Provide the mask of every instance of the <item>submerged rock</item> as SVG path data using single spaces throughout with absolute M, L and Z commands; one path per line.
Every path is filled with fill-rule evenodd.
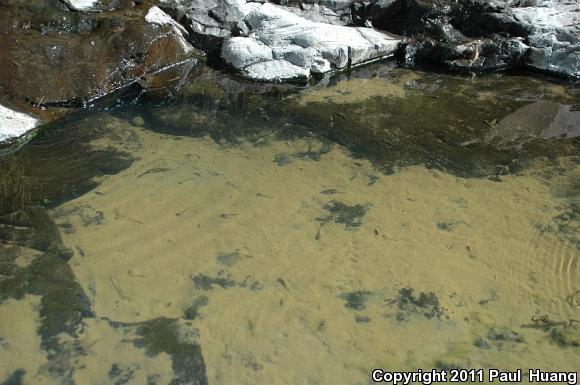
M 225 42 L 221 51 L 221 55 L 225 61 L 247 77 L 258 80 L 270 81 L 307 78 L 315 74 L 320 74 L 391 56 L 396 50 L 400 40 L 369 28 L 354 28 L 314 22 L 270 4 L 264 4 L 252 11 L 243 20 L 248 29 L 246 36 L 233 37 Z
M 524 106 L 513 112 L 497 122 L 490 123 L 491 127 L 490 131 L 486 135 L 485 142 L 493 143 L 498 146 L 503 147 L 515 147 L 520 148 L 526 143 L 536 138 L 546 139 L 559 138 L 574 138 L 580 136 L 580 112 L 573 110 L 572 106 L 548 101 L 539 101 Z

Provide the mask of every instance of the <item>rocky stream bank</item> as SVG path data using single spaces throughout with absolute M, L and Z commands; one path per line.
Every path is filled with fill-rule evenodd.
M 90 105 L 96 100 L 130 86 L 161 97 L 173 94 L 182 87 L 192 69 L 206 62 L 225 71 L 232 71 L 251 80 L 270 82 L 307 82 L 328 74 L 372 61 L 393 57 L 400 63 L 411 67 L 427 64 L 453 71 L 468 73 L 499 71 L 512 68 L 532 68 L 555 76 L 573 79 L 580 76 L 580 5 L 571 0 L 373 0 L 369 1 L 349 0 L 277 0 L 273 2 L 237 0 L 36 0 L 30 1 L 0 0 L 0 114 L 0 142 L 21 137 L 43 123 L 56 120 L 74 110 Z

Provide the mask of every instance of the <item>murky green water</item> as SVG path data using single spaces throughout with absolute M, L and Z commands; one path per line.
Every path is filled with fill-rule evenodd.
M 471 78 L 411 71 L 379 63 L 305 89 L 289 86 L 250 85 L 205 69 L 170 103 L 144 99 L 118 107 L 84 112 L 48 128 L 30 143 L 0 162 L 0 384 L 369 384 L 371 369 L 400 370 L 465 368 L 579 371 L 580 355 L 580 89 L 572 85 L 514 75 Z

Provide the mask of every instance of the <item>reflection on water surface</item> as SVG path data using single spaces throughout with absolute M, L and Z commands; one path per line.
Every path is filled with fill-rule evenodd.
M 519 77 L 463 78 L 370 67 L 350 78 L 304 90 L 246 91 L 232 79 L 206 79 L 190 85 L 181 98 L 166 106 L 139 105 L 73 119 L 49 130 L 12 157 L 1 160 L 14 171 L 1 177 L 5 201 L 0 222 L 0 381 L 9 384 L 368 384 L 372 368 L 405 370 L 440 368 L 475 368 L 577 370 L 580 357 L 580 267 L 578 131 L 578 91 L 567 86 Z

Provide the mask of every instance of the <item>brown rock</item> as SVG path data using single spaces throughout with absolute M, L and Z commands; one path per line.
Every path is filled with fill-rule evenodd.
M 182 35 L 186 33 L 170 23 L 149 22 L 144 19 L 152 6 L 144 4 L 133 6 L 129 2 L 117 1 L 103 2 L 105 9 L 99 12 L 76 12 L 59 0 L 35 0 L 24 2 L 13 0 L 0 0 L 0 93 L 16 104 L 22 105 L 23 101 L 34 107 L 77 107 L 137 81 L 145 87 L 163 88 L 170 79 L 174 82 L 177 75 L 183 76 L 203 55 L 188 44 Z

